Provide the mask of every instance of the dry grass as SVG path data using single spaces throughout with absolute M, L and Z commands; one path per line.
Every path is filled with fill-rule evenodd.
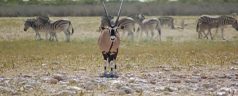
M 72 73 L 81 70 L 85 70 L 90 73 L 95 74 L 102 71 L 102 66 L 103 62 L 100 50 L 97 45 L 97 38 L 99 34 L 96 30 L 98 25 L 99 17 L 63 17 L 70 20 L 71 20 L 76 31 L 72 38 L 74 39 L 70 43 L 62 42 L 50 42 L 45 40 L 41 41 L 35 41 L 33 38 L 35 34 L 32 30 L 25 32 L 23 30 L 23 20 L 27 18 L 19 18 L 0 18 L 0 26 L 1 24 L 0 35 L 1 39 L 0 44 L 0 75 L 2 76 L 9 75 L 7 76 L 15 75 L 19 73 L 26 73 L 34 71 L 37 72 L 60 72 L 62 71 Z M 226 37 L 230 40 L 228 41 L 223 41 L 217 40 L 213 41 L 207 40 L 197 40 L 196 38 L 195 25 L 192 24 L 196 21 L 195 17 L 176 17 L 177 21 L 175 26 L 180 26 L 179 23 L 180 18 L 190 18 L 185 21 L 190 24 L 186 29 L 182 30 L 179 29 L 173 30 L 166 28 L 163 29 L 163 42 L 143 40 L 133 42 L 126 40 L 122 40 L 118 57 L 119 70 L 122 72 L 134 71 L 144 69 L 148 69 L 162 64 L 191 66 L 196 65 L 212 66 L 215 65 L 228 65 L 238 60 L 238 45 L 236 36 L 238 33 L 229 27 Z M 59 19 L 61 17 L 54 17 L 53 20 Z M 59 36 L 64 37 L 63 33 Z
M 57 72 L 63 70 L 67 72 L 72 72 L 80 70 L 85 70 L 89 72 L 96 73 L 102 69 L 103 60 L 102 59 L 101 53 L 98 49 L 95 38 L 82 41 L 73 41 L 69 43 L 62 42 L 56 43 L 57 42 L 39 41 L 24 40 L 14 41 L 1 41 L 0 53 L 1 75 L 5 75 L 12 71 L 23 72 L 30 72 L 34 70 L 49 72 Z M 160 42 L 162 43 L 147 41 L 140 42 L 122 42 L 118 59 L 118 63 L 120 67 L 120 71 L 132 71 L 150 68 L 153 67 L 164 64 L 175 65 L 183 65 L 187 66 L 198 65 L 226 65 L 231 63 L 238 59 L 238 45 L 237 41 L 224 42 L 216 41 L 201 41 L 193 42 L 195 41 L 181 42 Z M 47 68 L 42 68 L 45 66 Z M 15 72 L 12 73 L 15 74 Z

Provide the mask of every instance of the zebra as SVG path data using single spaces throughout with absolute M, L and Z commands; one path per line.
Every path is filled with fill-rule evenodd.
M 173 17 L 163 16 L 164 17 L 159 17 L 159 20 L 161 24 L 161 26 L 168 25 L 171 29 L 175 29 L 174 24 L 174 18 Z
M 109 25 L 109 24 L 107 20 L 108 18 L 110 22 L 112 25 L 114 17 L 112 16 L 108 16 L 108 17 L 104 15 L 105 16 L 101 16 L 101 20 L 99 28 L 99 32 L 100 32 L 102 27 L 110 26 Z
M 146 19 L 144 15 L 142 14 L 138 14 L 140 15 L 137 15 L 133 17 L 136 22 L 138 23 L 139 27 L 140 28 L 136 31 L 139 31 L 140 37 L 142 36 L 142 32 L 145 32 L 148 39 L 149 35 L 148 33 L 150 32 L 151 34 L 151 38 L 153 38 L 154 36 L 154 32 L 157 31 L 158 33 L 158 35 L 156 37 L 159 37 L 159 40 L 161 40 L 161 28 L 160 21 L 156 18 L 152 18 Z
M 134 40 L 134 34 L 137 22 L 136 24 L 136 22 L 133 18 L 129 17 L 125 17 L 121 18 L 118 22 L 119 28 L 120 26 L 122 30 L 123 28 L 122 32 L 124 35 L 122 36 L 126 36 L 125 35 L 127 31 L 127 36 L 125 37 L 128 37 L 132 40 Z
M 44 25 L 39 22 L 38 21 L 38 20 L 34 18 L 35 19 L 27 19 L 24 24 L 24 31 L 27 31 L 30 26 L 35 32 L 36 33 L 35 37 L 35 40 L 42 40 L 42 39 L 39 32 L 46 32 L 46 40 L 48 37 L 48 32 L 46 31 L 45 30 L 44 26 L 42 26 Z
M 52 23 L 51 22 L 47 22 L 43 24 L 38 22 L 40 22 L 40 19 L 27 19 L 25 22 L 24 27 L 24 31 L 27 31 L 30 27 L 35 31 L 37 35 L 36 34 L 36 39 L 37 37 L 41 38 L 39 32 L 46 32 L 46 34 L 50 34 L 50 36 L 49 40 L 54 40 L 55 37 L 56 41 L 58 41 L 56 34 L 56 32 L 59 32 L 64 31 L 64 32 L 66 36 L 66 41 L 69 42 L 70 40 L 70 35 L 72 35 L 74 32 L 74 30 L 70 21 L 66 20 L 58 20 Z M 48 38 L 48 36 L 46 35 L 47 40 Z M 71 29 L 71 33 L 70 34 L 70 29 Z
M 204 34 L 206 38 L 208 38 L 207 35 L 209 34 L 211 39 L 213 39 L 211 32 L 212 27 L 213 28 L 216 28 L 216 32 L 217 32 L 219 27 L 221 30 L 222 39 L 225 40 L 223 33 L 224 31 L 224 26 L 228 25 L 232 25 L 232 27 L 238 31 L 238 24 L 236 19 L 232 17 L 223 15 L 221 16 L 214 16 L 205 15 L 201 16 L 198 20 L 197 25 L 196 31 L 197 29 L 198 34 L 198 38 L 201 38 L 202 34 L 203 31 L 203 34 Z M 204 32 L 206 30 L 208 30 L 208 32 L 206 35 Z
M 197 24 L 196 30 L 198 33 L 198 38 L 201 39 L 204 34 L 204 37 L 208 39 L 208 36 L 206 35 L 209 34 L 210 34 L 212 40 L 213 38 L 210 31 L 211 31 L 212 28 L 214 28 L 218 29 L 218 16 L 211 16 L 207 15 L 203 15 L 199 17 Z M 205 30 L 208 30 L 207 34 L 205 33 Z

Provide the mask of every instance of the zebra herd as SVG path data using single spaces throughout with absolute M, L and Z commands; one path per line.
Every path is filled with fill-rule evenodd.
M 174 22 L 174 18 L 172 17 L 166 16 L 162 16 L 158 18 L 145 18 L 144 14 L 139 14 L 137 15 L 124 17 L 119 19 L 118 22 L 118 27 L 120 27 L 120 29 L 121 35 L 127 38 L 130 38 L 130 40 L 134 40 L 134 34 L 136 33 L 139 35 L 136 37 L 141 38 L 144 32 L 147 38 L 156 39 L 161 40 L 161 27 L 166 25 L 172 29 L 175 29 Z M 64 32 L 66 37 L 66 41 L 69 42 L 70 40 L 70 36 L 74 33 L 74 29 L 70 20 L 58 20 L 54 22 L 53 22 L 46 16 L 38 16 L 38 17 L 31 19 L 27 19 L 25 22 L 24 27 L 24 31 L 27 31 L 30 26 L 35 32 L 36 33 L 35 38 L 36 40 L 40 40 L 42 39 L 39 32 L 45 32 L 46 34 L 46 39 L 50 40 L 51 41 L 55 40 L 58 41 L 57 34 L 58 33 L 62 31 Z M 216 29 L 216 33 L 217 33 L 219 28 L 221 31 L 221 36 L 225 41 L 224 34 L 224 27 L 227 25 L 232 25 L 232 27 L 238 31 L 238 23 L 234 16 L 227 16 L 225 15 L 219 16 L 201 15 L 197 20 L 196 27 L 196 31 L 198 34 L 198 39 L 206 38 L 207 39 L 212 39 L 214 38 L 211 31 L 212 29 Z M 109 26 L 108 20 L 111 24 L 114 24 L 113 20 L 113 16 L 101 16 L 101 23 L 99 27 L 99 31 L 101 31 L 103 26 L 105 28 Z M 153 35 L 157 34 L 157 36 Z
M 24 27 L 24 31 L 27 31 L 30 26 L 33 30 L 34 30 L 36 34 L 35 38 L 36 40 L 40 40 L 42 39 L 39 32 L 46 32 L 46 39 L 52 40 L 56 39 L 54 40 L 58 41 L 57 34 L 55 34 L 62 31 L 64 32 L 66 37 L 66 41 L 69 42 L 70 40 L 70 34 L 71 36 L 74 32 L 74 30 L 70 21 L 66 20 L 58 20 L 54 22 L 51 22 L 49 19 L 49 17 L 41 16 L 33 19 L 27 19 L 25 22 Z M 48 39 L 48 35 L 49 33 L 50 37 Z
M 121 3 L 117 16 L 116 20 L 114 22 L 113 17 L 114 16 L 110 16 L 104 3 L 104 1 L 102 1 L 105 14 L 105 15 L 101 17 L 101 23 L 99 27 L 100 34 L 98 40 L 98 44 L 99 48 L 101 51 L 104 61 L 104 73 L 101 75 L 104 77 L 118 77 L 116 72 L 117 66 L 115 62 L 116 60 L 119 49 L 120 43 L 120 39 L 119 31 L 120 31 L 125 34 L 127 31 L 127 37 L 131 37 L 132 40 L 134 37 L 134 32 L 140 33 L 138 37 L 141 37 L 143 32 L 145 33 L 147 38 L 154 38 L 160 40 L 161 40 L 161 32 L 162 34 L 161 27 L 167 24 L 171 29 L 175 29 L 174 23 L 174 19 L 171 17 L 149 18 L 145 18 L 144 14 L 140 14 L 133 16 L 131 16 L 120 18 L 121 11 L 123 3 L 123 0 L 121 2 Z M 26 31 L 30 27 L 35 31 L 37 40 L 41 39 L 39 32 L 46 32 L 46 39 L 58 41 L 56 32 L 57 33 L 62 31 L 64 32 L 66 37 L 66 41 L 68 42 L 70 41 L 70 37 L 74 32 L 73 26 L 69 20 L 58 20 L 54 22 L 53 22 L 46 16 L 39 16 L 39 17 L 32 19 L 28 19 L 26 20 L 24 26 L 25 24 L 24 31 Z M 212 16 L 204 15 L 199 17 L 196 25 L 196 30 L 198 34 L 198 38 L 207 38 L 208 40 L 208 35 L 210 35 L 210 38 L 213 39 L 211 32 L 212 27 L 213 28 L 217 28 L 215 29 L 221 28 L 222 37 L 224 40 L 223 34 L 224 26 L 226 25 L 230 25 L 238 31 L 238 22 L 234 17 L 228 16 L 218 16 L 216 17 Z M 106 67 L 110 67 L 110 72 L 106 71 L 109 69 Z M 48 39 L 48 35 L 49 33 L 50 37 Z M 208 32 L 207 33 L 204 31 L 208 30 Z M 157 36 L 153 35 L 157 34 Z

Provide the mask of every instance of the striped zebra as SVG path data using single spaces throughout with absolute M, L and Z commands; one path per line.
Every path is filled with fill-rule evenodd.
M 161 26 L 167 25 L 168 26 L 172 29 L 175 29 L 174 24 L 174 18 L 173 17 L 163 16 L 164 17 L 159 17 L 159 20 L 161 24 Z
M 134 40 L 134 34 L 137 22 L 136 24 L 136 22 L 133 18 L 129 17 L 125 17 L 121 18 L 118 22 L 118 24 L 122 31 L 122 35 L 132 40 Z M 127 36 L 126 34 L 127 31 Z
M 139 33 L 140 35 L 139 34 L 140 38 L 142 36 L 142 32 L 145 32 L 147 37 L 149 37 L 149 31 L 151 35 L 150 39 L 151 37 L 151 40 L 154 36 L 155 32 L 158 33 L 156 37 L 160 38 L 158 39 L 161 40 L 161 28 L 160 21 L 156 18 L 150 18 L 146 19 L 144 15 L 140 14 L 138 15 L 137 15 L 134 17 L 133 18 L 138 24 L 139 25 L 139 29 L 137 31 L 141 32 Z
M 40 19 L 27 19 L 25 22 L 24 27 L 24 31 L 26 31 L 31 27 L 36 33 L 36 39 L 41 38 L 39 32 L 46 32 L 47 36 L 46 34 L 46 39 L 48 39 L 48 34 L 50 34 L 50 36 L 49 40 L 54 40 L 55 38 L 57 42 L 58 41 L 56 33 L 59 32 L 63 31 L 65 33 L 66 37 L 66 41 L 69 42 L 70 40 L 70 35 L 72 35 L 74 32 L 74 30 L 70 21 L 66 20 L 58 20 L 52 23 L 51 22 L 47 22 L 44 24 L 38 22 L 41 22 Z M 70 29 L 71 29 L 71 33 L 70 34 Z
M 42 40 L 42 39 L 39 32 L 46 32 L 46 39 L 48 39 L 48 32 L 46 31 L 45 30 L 43 26 L 44 25 L 39 22 L 38 21 L 37 19 L 27 19 L 24 24 L 24 31 L 27 31 L 30 26 L 35 32 L 36 33 L 35 38 L 37 40 Z
M 208 36 L 206 35 L 210 35 L 210 38 L 213 39 L 211 32 L 212 27 L 213 28 L 216 28 L 216 32 L 217 32 L 219 27 L 221 30 L 222 39 L 225 40 L 223 33 L 224 31 L 224 26 L 228 25 L 232 25 L 232 27 L 238 31 L 238 24 L 236 19 L 232 17 L 228 16 L 214 16 L 204 15 L 202 16 L 198 19 L 196 31 L 198 32 L 198 38 L 200 39 L 203 33 L 208 40 Z M 205 34 L 205 30 L 208 30 L 207 34 L 206 32 Z

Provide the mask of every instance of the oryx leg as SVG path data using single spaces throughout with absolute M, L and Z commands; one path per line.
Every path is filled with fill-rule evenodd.
M 114 52 L 110 54 L 108 54 L 109 58 L 109 62 L 111 70 L 110 74 L 114 76 L 115 75 L 117 74 L 115 73 L 117 68 L 116 61 L 117 53 L 119 52 Z M 114 69 L 115 69 L 115 70 L 114 71 Z
M 108 54 L 103 51 L 102 53 L 104 61 L 104 74 L 108 73 L 107 72 L 107 67 L 109 63 L 108 62 Z
M 111 72 L 113 72 L 114 67 L 115 69 L 114 65 L 115 57 L 115 53 L 110 53 L 112 54 L 108 54 L 110 67 L 111 67 Z

